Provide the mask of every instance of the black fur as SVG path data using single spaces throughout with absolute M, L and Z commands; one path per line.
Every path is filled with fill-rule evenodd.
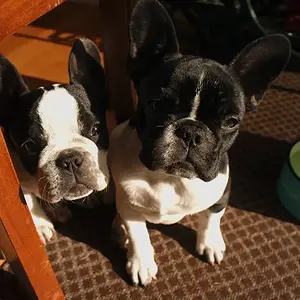
M 210 212 L 214 213 L 218 213 L 224 209 L 228 205 L 231 189 L 231 175 L 229 171 L 229 176 L 227 184 L 224 192 L 221 198 L 213 205 L 209 208 Z M 225 154 L 222 159 L 220 165 L 220 173 L 226 174 L 224 173 L 226 172 L 229 162 L 228 156 L 229 155 Z
M 107 150 L 109 145 L 109 140 L 107 127 L 105 115 L 106 110 L 106 106 L 105 101 L 107 101 L 105 94 L 99 95 L 95 95 L 91 92 L 88 94 L 87 90 L 83 86 L 79 84 L 71 84 L 65 86 L 66 90 L 77 100 L 79 109 L 79 119 L 84 126 L 81 134 L 86 137 L 90 138 L 95 142 L 99 149 Z M 91 137 L 91 130 L 96 123 L 99 127 L 99 135 L 95 137 Z M 98 100 L 103 98 L 104 103 Z
M 130 40 L 128 67 L 131 78 L 135 85 L 139 101 L 136 113 L 129 125 L 136 127 L 142 146 L 140 158 L 144 165 L 152 170 L 163 170 L 167 173 L 189 178 L 198 177 L 205 181 L 210 181 L 216 177 L 222 165 L 222 158 L 230 148 L 238 134 L 240 124 L 246 111 L 253 110 L 260 101 L 269 84 L 277 77 L 287 64 L 290 56 L 290 44 L 287 38 L 279 34 L 267 36 L 256 41 L 247 46 L 232 62 L 228 67 L 214 61 L 197 57 L 187 56 L 180 54 L 174 27 L 169 16 L 161 4 L 155 0 L 140 0 L 133 12 L 129 30 Z M 195 110 L 192 119 L 190 113 Z

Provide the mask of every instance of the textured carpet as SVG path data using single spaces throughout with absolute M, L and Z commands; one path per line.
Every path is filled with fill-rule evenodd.
M 180 223 L 173 225 L 154 226 L 150 225 L 151 239 L 156 252 L 156 259 L 159 269 L 158 280 L 144 289 L 130 286 L 125 271 L 125 252 L 110 242 L 110 227 L 114 213 L 113 209 L 101 206 L 93 211 L 75 209 L 73 221 L 58 227 L 58 237 L 46 247 L 54 270 L 68 300 L 91 299 L 209 299 L 213 300 L 226 299 L 300 299 L 300 225 L 282 206 L 276 196 L 276 183 L 283 162 L 293 142 L 300 136 L 300 75 L 285 72 L 266 96 L 257 113 L 246 116 L 242 130 L 230 153 L 233 182 L 230 204 L 222 220 L 222 228 L 227 246 L 225 259 L 221 265 L 211 266 L 197 256 L 194 250 L 196 235 L 194 229 L 197 222 L 197 216 L 187 217 Z

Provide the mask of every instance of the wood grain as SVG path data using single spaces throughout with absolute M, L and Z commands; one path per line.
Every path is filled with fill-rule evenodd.
M 5 259 L 0 259 L 0 269 L 2 266 L 6 261 Z
M 120 0 L 116 1 L 108 0 L 99 0 L 99 7 L 100 21 L 101 35 L 103 39 L 103 45 L 105 64 L 105 70 L 110 91 L 110 100 L 111 106 L 115 111 L 118 122 L 126 119 L 133 114 L 135 104 L 133 99 L 130 79 L 127 74 L 126 62 L 128 50 L 128 27 L 129 17 L 133 0 Z
M 27 25 L 41 16 L 54 8 L 60 4 L 64 2 L 64 0 L 0 0 L 0 41 L 4 39 L 10 35 L 14 33 L 21 28 Z
M 35 294 L 38 299 L 52 300 L 65 299 L 51 266 L 44 248 L 35 229 L 31 216 L 21 192 L 17 176 L 14 170 L 3 136 L 1 129 L 0 131 L 0 163 L 1 161 L 0 175 L 0 247 L 17 275 L 27 288 L 31 289 L 31 293 Z

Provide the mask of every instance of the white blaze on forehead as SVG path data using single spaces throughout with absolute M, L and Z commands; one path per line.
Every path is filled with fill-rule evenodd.
M 198 91 L 195 96 L 193 102 L 192 109 L 189 115 L 190 118 L 192 119 L 196 119 L 198 109 L 200 105 L 200 91 Z
M 205 75 L 203 70 L 200 76 L 199 81 L 193 101 L 192 109 L 189 115 L 189 118 L 194 119 L 196 119 L 198 108 L 199 110 L 201 100 L 200 97 L 200 93 L 203 81 L 204 75 Z
M 55 89 L 49 91 L 45 91 L 37 109 L 41 122 L 45 137 L 49 144 L 53 142 L 56 144 L 60 142 L 64 143 L 67 142 L 80 132 L 78 119 L 78 115 L 79 109 L 76 100 L 68 93 L 66 89 L 60 88 L 56 86 Z

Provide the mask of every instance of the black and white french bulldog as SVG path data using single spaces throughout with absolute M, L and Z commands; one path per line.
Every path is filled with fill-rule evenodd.
M 246 111 L 255 110 L 271 82 L 277 78 L 288 62 L 290 55 L 290 43 L 284 36 L 277 34 L 264 37 L 249 44 L 227 67 L 212 60 L 180 54 L 176 34 L 171 19 L 161 4 L 155 0 L 140 0 L 134 9 L 129 30 L 130 38 L 128 66 L 131 78 L 135 85 L 139 101 L 136 113 L 132 119 L 117 126 L 110 136 L 109 164 L 116 189 L 116 201 L 118 216 L 115 221 L 126 234 L 125 242 L 127 250 L 127 270 L 134 284 L 148 285 L 155 277 L 158 269 L 154 257 L 154 251 L 149 238 L 146 222 L 170 224 L 177 222 L 187 215 L 199 213 L 199 226 L 197 232 L 196 252 L 201 255 L 205 254 L 210 264 L 222 262 L 225 246 L 220 227 L 220 221 L 226 207 L 230 190 L 230 176 L 227 152 L 238 135 L 239 127 Z
M 96 45 L 89 39 L 82 38 L 75 41 L 69 57 L 69 74 L 70 84 L 55 84 L 48 88 L 42 87 L 32 91 L 28 89 L 14 65 L 3 56 L 0 56 L 0 124 L 4 129 L 5 138 L 27 203 L 41 240 L 45 243 L 53 237 L 54 229 L 53 225 L 37 202 L 37 198 L 48 203 L 57 203 L 63 200 L 74 200 L 86 197 L 94 191 L 100 191 L 106 188 L 109 180 L 109 174 L 106 161 L 108 145 L 108 132 L 106 124 L 105 113 L 108 100 L 104 73 L 99 52 Z

